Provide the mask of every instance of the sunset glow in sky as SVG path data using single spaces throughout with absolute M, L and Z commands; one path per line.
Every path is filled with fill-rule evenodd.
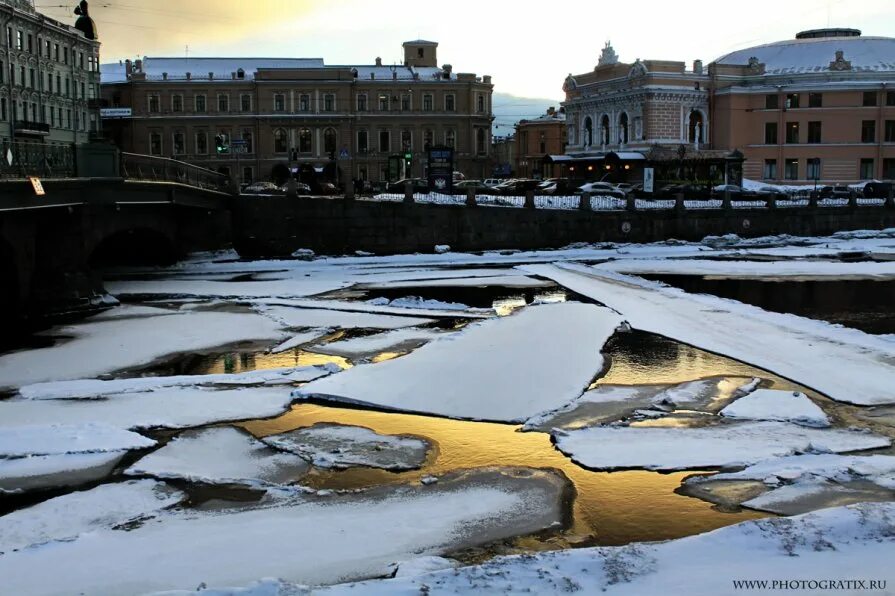
M 91 0 L 90 11 L 99 28 L 103 62 L 139 56 L 184 56 L 189 46 L 189 56 L 262 56 L 323 57 L 327 64 L 371 64 L 378 55 L 388 64 L 402 60 L 401 42 L 421 38 L 439 42 L 439 63 L 451 63 L 456 71 L 492 75 L 498 92 L 528 97 L 561 98 L 564 76 L 593 69 L 605 41 L 610 40 L 623 61 L 630 62 L 637 58 L 708 62 L 728 52 L 753 45 L 791 38 L 800 30 L 830 26 L 859 28 L 867 35 L 891 36 L 895 28 L 895 11 L 890 0 L 795 0 L 779 1 L 759 0 L 744 4 L 704 0 L 675 3 L 667 2 L 609 3 L 580 0 L 553 3 L 529 1 L 459 0 L 432 2 L 349 0 L 157 0 L 148 3 L 135 0 Z M 57 19 L 74 22 L 71 9 L 52 4 L 55 0 L 36 0 L 37 8 Z

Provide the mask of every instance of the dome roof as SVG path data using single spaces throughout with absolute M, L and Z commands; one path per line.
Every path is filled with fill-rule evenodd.
M 765 74 L 771 75 L 796 74 L 807 74 L 843 70 L 854 72 L 895 72 L 895 38 L 877 37 L 862 37 L 857 30 L 831 29 L 800 33 L 797 39 L 787 40 L 736 51 L 719 58 L 715 63 L 726 65 L 747 65 L 753 57 L 765 66 Z M 831 68 L 831 63 L 837 62 L 837 54 L 840 50 L 844 61 L 850 63 L 850 68 Z

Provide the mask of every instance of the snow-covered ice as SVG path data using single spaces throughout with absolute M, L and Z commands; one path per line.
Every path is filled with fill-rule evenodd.
M 0 555 L 14 551 L 54 541 L 71 540 L 82 534 L 105 528 L 111 528 L 177 504 L 185 498 L 184 494 L 162 483 L 150 480 L 133 480 L 125 482 L 102 485 L 87 491 L 70 493 L 0 517 Z
M 439 287 L 489 287 L 493 286 L 515 288 L 538 288 L 554 286 L 551 282 L 537 279 L 523 275 L 503 275 L 505 276 L 439 279 L 408 281 L 393 281 L 373 283 L 367 282 L 359 286 L 363 289 L 373 290 L 378 289 L 385 289 Z
M 809 452 L 830 452 L 843 453 L 891 446 L 891 441 L 884 437 L 866 432 L 847 430 L 824 430 L 777 422 L 745 422 L 718 425 L 701 428 L 670 429 L 666 428 L 594 427 L 569 431 L 559 431 L 554 435 L 557 447 L 579 464 L 591 469 L 617 469 L 640 468 L 651 470 L 677 470 L 747 465 L 771 458 Z
M 749 395 L 736 400 L 721 411 L 721 415 L 729 418 L 791 422 L 813 427 L 830 427 L 830 420 L 823 410 L 812 401 L 803 393 L 797 392 L 760 389 Z
M 425 463 L 431 444 L 427 441 L 417 437 L 386 435 L 377 433 L 367 428 L 334 424 L 316 424 L 314 426 L 264 438 L 264 442 L 273 447 L 300 455 L 312 463 L 315 467 L 341 469 L 360 466 L 397 471 L 417 469 Z
M 78 424 L 66 419 L 64 423 L 35 426 L 32 418 L 17 426 L 0 428 L 0 459 L 16 458 L 49 455 L 104 453 L 152 447 L 156 442 L 139 434 L 104 424 L 89 422 Z
M 125 474 L 133 476 L 150 476 L 162 479 L 179 479 L 210 484 L 244 484 L 251 485 L 282 484 L 298 479 L 308 471 L 309 467 L 304 459 L 295 455 L 274 450 L 245 432 L 234 428 L 225 427 L 187 431 L 171 440 L 168 444 L 141 459 L 126 470 Z
M 315 341 L 330 334 L 333 331 L 330 329 L 314 329 L 309 331 L 297 334 L 286 341 L 271 349 L 271 353 L 276 354 L 288 351 L 298 347 Z
M 259 312 L 282 326 L 292 328 L 340 328 L 345 329 L 356 328 L 387 329 L 396 329 L 430 324 L 435 322 L 431 319 L 406 316 L 399 316 L 354 312 L 335 311 L 323 309 L 307 308 L 299 308 L 270 305 L 257 305 Z
M 417 297 L 405 297 L 392 300 L 385 298 L 377 298 L 366 301 L 366 304 L 370 304 L 376 306 L 388 306 L 394 308 L 405 309 L 459 311 L 465 311 L 471 309 L 467 305 L 458 303 L 453 303 Z
M 53 334 L 73 337 L 50 347 L 14 352 L 0 357 L 0 388 L 13 387 L 48 381 L 86 378 L 129 368 L 146 365 L 159 358 L 173 354 L 207 349 L 245 341 L 263 341 L 279 339 L 283 334 L 281 328 L 268 318 L 252 313 L 198 312 L 182 312 L 172 315 L 125 318 L 96 322 L 88 321 L 74 325 L 54 329 Z
M 604 308 L 580 303 L 562 303 L 530 307 L 509 317 L 473 324 L 461 331 L 431 342 L 405 357 L 381 363 L 359 366 L 327 379 L 315 381 L 295 391 L 297 397 L 316 397 L 403 411 L 434 414 L 449 417 L 494 421 L 521 422 L 536 414 L 561 407 L 579 396 L 603 368 L 602 348 L 622 322 L 621 318 Z
M 783 515 L 796 515 L 820 509 L 856 503 L 879 502 L 890 502 L 895 500 L 895 494 L 890 490 L 883 489 L 871 483 L 857 481 L 842 484 L 821 480 L 810 480 L 780 487 L 743 502 L 741 506 L 753 509 Z
M 562 520 L 561 497 L 567 482 L 552 473 L 509 469 L 505 472 L 478 471 L 432 486 L 404 486 L 381 489 L 362 495 L 334 495 L 324 498 L 302 495 L 274 499 L 254 508 L 218 509 L 214 511 L 165 511 L 127 532 L 100 529 L 72 541 L 27 549 L 0 556 L 0 572 L 5 593 L 39 596 L 76 593 L 97 594 L 139 594 L 172 589 L 193 590 L 202 583 L 213 585 L 246 585 L 262 577 L 280 577 L 287 581 L 319 585 L 381 576 L 391 571 L 395 562 L 435 555 L 545 529 Z
M 444 335 L 444 331 L 425 328 L 410 328 L 397 330 L 375 335 L 359 337 L 312 346 L 314 352 L 351 358 L 355 358 L 377 354 L 388 351 L 399 351 L 410 348 L 416 347 Z
M 686 275 L 707 276 L 713 279 L 763 279 L 772 278 L 790 281 L 825 280 L 888 280 L 895 279 L 895 262 L 848 262 L 793 260 L 795 261 L 759 261 L 681 259 L 624 259 L 600 264 L 600 269 L 631 275 Z
M 99 480 L 109 475 L 127 453 L 127 451 L 115 451 L 108 453 L 83 453 L 25 457 L 14 459 L 0 459 L 0 494 L 7 492 L 12 493 L 25 492 L 57 487 L 75 486 Z
M 788 314 L 773 313 L 742 303 L 706 295 L 691 294 L 656 283 L 590 267 L 575 265 L 522 266 L 523 271 L 544 276 L 574 291 L 590 297 L 622 314 L 634 328 L 658 334 L 768 370 L 825 394 L 835 400 L 860 405 L 877 405 L 895 403 L 895 345 L 860 331 Z

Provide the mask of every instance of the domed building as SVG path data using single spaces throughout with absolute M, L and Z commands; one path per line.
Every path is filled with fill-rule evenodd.
M 895 178 L 895 38 L 865 37 L 855 29 L 824 29 L 801 32 L 792 39 L 731 52 L 705 67 L 698 59 L 689 70 L 684 62 L 646 60 L 623 64 L 608 43 L 593 72 L 567 77 L 565 85 L 569 143 L 565 155 L 554 158 L 567 164 L 571 176 L 585 169 L 596 174 L 611 172 L 634 181 L 647 164 L 655 167 L 658 180 L 685 179 L 708 183 L 733 182 L 739 177 L 776 183 L 801 184 L 844 182 Z M 731 170 L 735 156 L 744 155 L 742 172 Z

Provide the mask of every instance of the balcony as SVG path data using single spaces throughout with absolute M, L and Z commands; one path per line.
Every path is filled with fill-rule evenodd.
M 16 136 L 17 135 L 38 136 L 48 136 L 50 133 L 50 128 L 49 124 L 29 121 L 15 121 L 14 126 Z

